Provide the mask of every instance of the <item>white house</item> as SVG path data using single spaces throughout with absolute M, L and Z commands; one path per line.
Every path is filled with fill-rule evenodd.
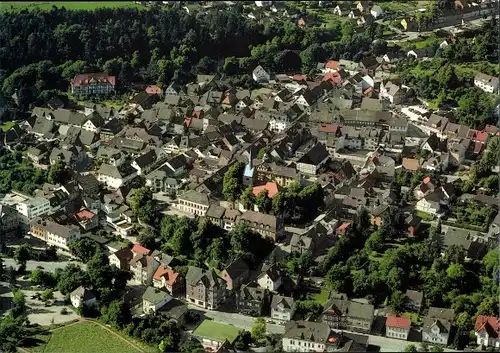
M 478 73 L 475 77 L 474 80 L 474 84 L 475 86 L 480 88 L 484 91 L 489 93 L 493 93 L 497 91 L 499 86 L 499 81 L 498 77 L 496 77 L 488 75 L 482 73 Z
M 492 316 L 479 315 L 476 320 L 475 325 L 474 331 L 477 338 L 477 342 L 478 346 L 500 348 L 500 318 Z
M 386 336 L 389 337 L 399 339 L 407 340 L 410 331 L 411 325 L 411 320 L 407 317 L 401 317 L 392 315 L 388 315 L 386 321 Z
M 143 311 L 146 315 L 151 312 L 155 313 L 174 298 L 166 292 L 154 287 L 148 286 L 143 296 Z
M 450 309 L 430 307 L 427 315 L 424 319 L 422 327 L 422 342 L 433 344 L 447 345 L 449 340 L 451 330 L 454 317 L 454 310 Z
M 269 269 L 261 273 L 257 279 L 257 281 L 260 287 L 266 289 L 270 291 L 277 291 L 281 285 L 282 283 L 282 277 L 280 273 L 274 268 L 269 268 Z
M 271 6 L 272 5 L 272 1 L 255 1 L 255 5 L 258 7 L 261 7 L 266 8 Z
M 53 245 L 67 251 L 69 250 L 69 244 L 81 238 L 81 234 L 78 226 L 72 225 L 61 225 L 49 219 L 35 218 L 30 224 L 30 234 L 35 237 L 44 241 L 49 245 Z
M 271 318 L 280 322 L 286 322 L 292 319 L 295 312 L 296 307 L 295 302 L 293 298 L 278 295 L 274 295 L 272 299 L 271 306 Z
M 99 182 L 103 183 L 107 186 L 111 188 L 116 189 L 120 187 L 125 184 L 136 176 L 137 176 L 137 170 L 131 166 L 127 164 L 120 165 L 119 167 L 107 164 L 102 164 L 97 174 L 97 178 Z
M 371 15 L 375 18 L 379 18 L 383 16 L 384 12 L 382 8 L 378 5 L 373 5 L 371 9 L 370 10 Z
M 208 209 L 210 205 L 209 198 L 206 194 L 191 190 L 179 196 L 177 202 L 176 207 L 180 210 L 184 212 L 192 214 L 192 215 L 205 216 Z
M 295 321 L 286 323 L 285 328 L 285 332 L 282 338 L 282 347 L 284 352 L 327 352 L 327 344 L 331 336 L 331 330 L 329 324 L 309 321 Z
M 8 194 L 1 200 L 1 204 L 15 208 L 19 215 L 21 223 L 28 225 L 30 221 L 51 211 L 51 206 L 49 200 L 45 198 L 41 197 L 32 197 L 18 192 L 14 192 Z
M 431 193 L 424 197 L 416 203 L 416 209 L 419 211 L 427 213 L 433 215 L 437 215 L 441 209 L 440 200 L 437 196 L 437 193 Z
M 88 289 L 83 287 L 84 286 L 80 286 L 72 292 L 71 292 L 70 296 L 70 300 L 73 307 L 78 308 L 81 306 L 79 305 L 93 306 L 97 305 L 97 299 L 95 295 L 89 290 Z
M 253 80 L 259 83 L 268 83 L 270 79 L 270 75 L 263 67 L 259 65 L 253 70 L 252 74 Z

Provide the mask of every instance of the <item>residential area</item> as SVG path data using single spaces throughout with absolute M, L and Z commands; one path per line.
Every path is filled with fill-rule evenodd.
M 11 72 L 3 79 L 0 121 L 0 307 L 0 350 L 25 352 L 92 351 L 101 341 L 123 352 L 240 352 L 357 352 L 493 350 L 500 349 L 500 319 L 497 302 L 498 295 L 500 215 L 498 211 L 499 157 L 498 70 L 488 58 L 494 47 L 486 39 L 497 38 L 496 1 L 469 2 L 461 0 L 440 5 L 440 16 L 462 16 L 457 24 L 450 18 L 426 20 L 425 12 L 436 11 L 431 5 L 404 23 L 429 31 L 435 22 L 463 28 L 430 41 L 405 39 L 391 44 L 381 37 L 369 42 L 363 31 L 394 31 L 394 25 L 375 22 L 400 20 L 398 12 L 386 3 L 316 1 L 301 5 L 272 1 L 246 2 L 242 14 L 235 3 L 215 4 L 165 1 L 161 6 L 139 1 L 143 11 L 169 16 L 176 11 L 187 17 L 234 16 L 252 27 L 284 26 L 282 44 L 300 31 L 312 36 L 330 29 L 310 22 L 342 18 L 340 43 L 312 44 L 298 54 L 292 49 L 277 50 L 284 55 L 273 59 L 271 41 L 251 50 L 251 67 L 240 76 L 243 58 L 226 57 L 215 70 L 188 75 L 182 62 L 195 54 L 195 35 L 163 58 L 155 51 L 158 79 L 138 82 L 152 66 L 134 52 L 130 65 L 110 59 L 102 67 L 74 62 L 56 67 L 47 61 Z M 462 22 L 488 16 L 479 29 L 467 30 Z M 59 70 L 58 91 L 40 88 Z M 21 10 L 19 16 L 39 16 L 43 10 Z M 370 48 L 351 55 L 350 47 L 362 46 L 365 40 Z M 34 71 L 37 78 L 33 89 L 26 85 Z M 149 42 L 160 41 L 150 26 Z M 56 33 L 69 37 L 74 29 L 67 28 Z M 67 344 L 63 332 L 76 338 Z M 288 14 L 302 6 L 300 16 Z M 298 57 L 300 70 L 292 65 Z

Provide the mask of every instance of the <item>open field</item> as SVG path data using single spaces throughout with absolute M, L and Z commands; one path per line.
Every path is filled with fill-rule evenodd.
M 71 324 L 54 330 L 46 335 L 40 335 L 36 337 L 41 343 L 34 347 L 27 349 L 31 352 L 36 353 L 87 353 L 100 352 L 104 350 L 108 353 L 138 353 L 143 351 L 136 348 L 134 344 L 127 341 L 112 333 L 96 323 L 85 321 L 74 324 Z
M 43 10 L 50 10 L 53 6 L 60 7 L 64 7 L 69 10 L 93 10 L 99 8 L 133 7 L 142 8 L 142 6 L 136 4 L 132 1 L 114 2 L 109 1 L 97 2 L 68 1 L 62 2 L 22 2 L 6 1 L 2 1 L 0 4 L 0 11 L 19 11 L 25 9 L 32 10 L 37 8 Z
M 326 289 L 322 289 L 320 293 L 315 293 L 312 297 L 313 300 L 315 301 L 319 304 L 324 305 L 328 300 L 329 292 L 330 291 Z
M 204 320 L 193 332 L 193 334 L 198 336 L 207 338 L 212 339 L 224 341 L 226 338 L 231 344 L 236 339 L 239 333 L 240 329 L 233 326 L 215 322 L 211 320 Z
M 414 11 L 420 8 L 425 8 L 430 5 L 430 1 L 424 1 L 401 1 L 379 2 L 374 2 L 378 5 L 385 11 L 392 12 L 392 13 L 405 12 Z

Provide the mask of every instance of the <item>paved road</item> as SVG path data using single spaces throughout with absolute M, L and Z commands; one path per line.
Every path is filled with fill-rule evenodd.
M 55 262 L 49 262 L 33 261 L 31 260 L 27 262 L 26 270 L 32 271 L 39 266 L 43 267 L 47 271 L 55 272 L 56 269 L 61 268 L 65 268 L 68 264 L 73 263 L 78 264 L 84 268 L 85 268 L 85 265 L 76 261 L 72 262 L 67 261 Z M 15 267 L 17 265 L 14 259 L 10 258 L 4 258 L 3 260 L 4 266 L 11 266 Z

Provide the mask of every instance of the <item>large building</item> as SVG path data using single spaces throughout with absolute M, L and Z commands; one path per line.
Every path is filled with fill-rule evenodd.
M 71 80 L 71 90 L 73 95 L 105 95 L 110 93 L 115 90 L 116 80 L 116 76 L 111 76 L 105 73 L 90 73 L 77 75 Z
M 44 241 L 49 245 L 53 245 L 65 250 L 69 250 L 69 244 L 81 238 L 79 227 L 72 225 L 61 225 L 49 219 L 43 219 L 38 217 L 30 223 L 30 231 L 31 235 Z

